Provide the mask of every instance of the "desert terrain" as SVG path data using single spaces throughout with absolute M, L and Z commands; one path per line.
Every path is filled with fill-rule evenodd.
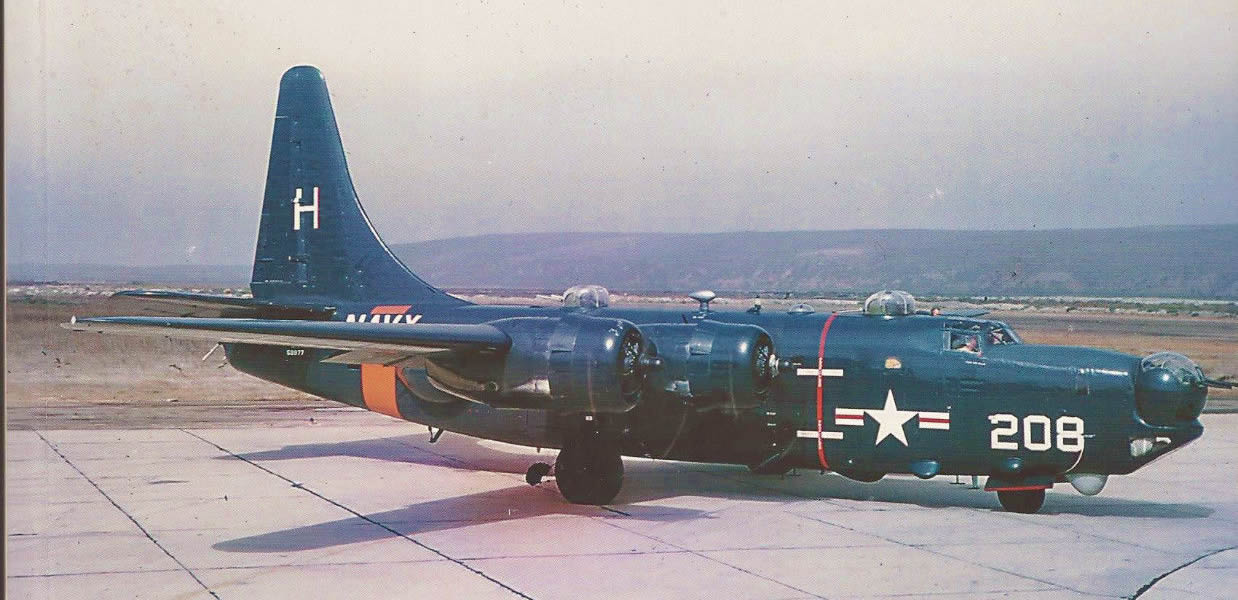
M 108 298 L 120 285 L 10 285 L 6 321 L 6 410 L 9 428 L 119 428 L 257 425 L 292 425 L 309 422 L 337 404 L 244 375 L 228 367 L 223 353 L 202 342 L 71 333 L 57 326 L 73 317 L 132 313 L 134 306 Z M 986 307 L 995 310 L 989 317 L 1010 323 L 1028 343 L 1063 344 L 1108 348 L 1141 356 L 1165 349 L 1181 352 L 1198 362 L 1211 378 L 1238 377 L 1238 318 L 1219 314 L 1195 316 L 1100 310 L 1037 309 L 1007 302 Z M 549 294 L 481 292 L 458 289 L 457 293 L 477 303 L 554 303 L 558 300 Z M 849 310 L 860 306 L 854 299 L 763 299 L 766 310 L 776 310 L 806 300 L 821 310 Z M 1208 412 L 1238 410 L 1238 391 L 1212 389 L 1209 394 Z M 695 304 L 675 296 L 613 296 L 613 304 L 683 304 L 686 310 Z M 743 309 L 752 302 L 748 299 L 723 297 L 714 302 L 716 309 Z

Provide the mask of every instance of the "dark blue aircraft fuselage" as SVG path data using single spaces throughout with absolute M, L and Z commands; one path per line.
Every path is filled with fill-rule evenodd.
M 583 312 L 589 316 L 624 319 L 640 326 L 659 323 L 691 323 L 700 320 L 756 325 L 769 333 L 784 367 L 758 405 L 742 410 L 690 410 L 669 395 L 647 390 L 640 403 L 624 416 L 624 455 L 756 465 L 777 455 L 795 467 L 823 467 L 864 478 L 888 473 L 997 474 L 1008 468 L 1024 479 L 1030 475 L 1056 476 L 1069 472 L 1123 474 L 1200 436 L 1203 427 L 1195 419 L 1158 427 L 1144 421 L 1136 411 L 1135 388 L 1140 358 L 1106 350 L 1013 343 L 980 345 L 978 354 L 949 348 L 951 332 L 1005 328 L 999 322 L 928 315 L 874 316 L 853 312 L 834 315 L 821 353 L 822 330 L 832 315 L 631 308 L 601 308 Z M 228 345 L 229 358 L 237 369 L 311 393 L 449 431 L 530 446 L 559 448 L 564 425 L 554 411 L 531 408 L 495 408 L 434 386 L 425 368 L 399 367 L 387 378 L 362 382 L 363 366 L 323 363 L 331 351 Z M 398 315 L 372 315 L 373 306 L 341 306 L 336 317 L 428 323 L 484 323 L 512 317 L 559 317 L 582 309 L 472 305 L 420 312 L 413 306 Z M 1129 450 L 1132 439 L 1157 439 L 1156 450 L 1135 458 Z M 380 397 L 392 394 L 396 411 L 382 410 Z M 821 426 L 818 434 L 818 378 L 821 382 Z M 823 377 L 817 377 L 818 357 L 823 358 Z

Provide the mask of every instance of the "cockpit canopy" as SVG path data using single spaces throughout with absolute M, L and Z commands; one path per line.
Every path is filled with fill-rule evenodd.
M 579 308 L 588 309 L 603 308 L 609 306 L 609 292 L 604 286 L 591 285 L 579 285 L 568 288 L 563 294 L 563 307 L 568 308 Z
M 994 321 L 983 321 L 967 319 L 952 319 L 945 322 L 945 327 L 948 332 L 946 349 L 977 353 L 984 349 L 1003 345 L 1023 343 L 1020 337 L 1005 323 Z
M 915 303 L 914 298 L 910 293 L 900 290 L 883 290 L 870 295 L 865 302 L 863 310 L 865 315 L 888 316 L 902 316 L 915 314 Z

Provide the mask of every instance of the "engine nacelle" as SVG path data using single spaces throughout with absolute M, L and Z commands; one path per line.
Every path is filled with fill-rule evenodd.
M 513 340 L 507 354 L 498 361 L 491 359 L 472 364 L 466 362 L 437 364 L 428 371 L 435 384 L 470 400 L 500 407 L 539 408 L 568 413 L 623 413 L 634 407 L 639 400 L 643 382 L 640 359 L 645 344 L 641 332 L 633 323 L 624 320 L 569 314 L 562 317 L 526 317 L 497 320 L 489 323 L 505 332 Z
M 649 389 L 681 397 L 698 410 L 721 410 L 733 412 L 758 406 L 764 398 L 776 373 L 776 360 L 771 336 L 763 329 L 754 325 L 730 324 L 704 320 L 694 324 L 668 324 L 646 325 L 641 328 L 647 341 L 661 362 L 661 366 L 649 374 L 647 384 Z

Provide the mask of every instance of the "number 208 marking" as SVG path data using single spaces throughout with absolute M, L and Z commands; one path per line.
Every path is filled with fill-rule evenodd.
M 1059 450 L 1065 452 L 1081 452 L 1084 448 L 1084 420 L 1074 416 L 1061 416 L 1053 423 L 1048 416 L 1032 414 L 1022 418 L 1022 448 L 1033 451 L 1046 451 L 1055 446 Z M 1017 437 L 1020 427 L 1020 420 L 1013 414 L 992 414 L 987 419 L 995 426 L 991 433 L 990 448 L 998 450 L 1020 450 L 1020 441 Z

